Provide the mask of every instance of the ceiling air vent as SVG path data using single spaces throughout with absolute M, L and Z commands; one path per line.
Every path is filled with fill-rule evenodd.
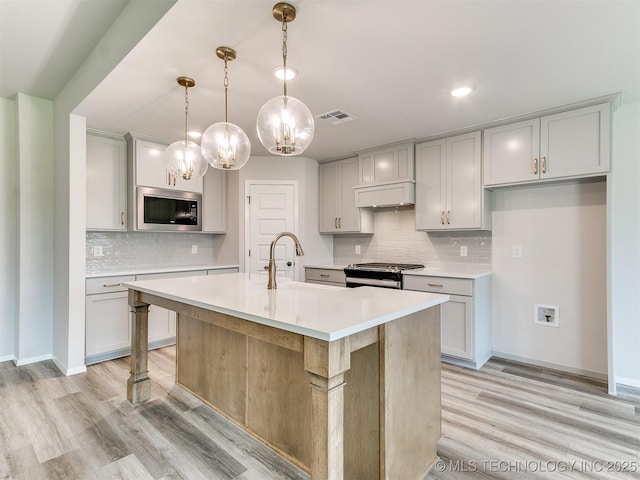
M 344 123 L 359 118 L 355 116 L 342 110 L 334 110 L 317 116 L 315 117 L 327 123 L 334 125 Z

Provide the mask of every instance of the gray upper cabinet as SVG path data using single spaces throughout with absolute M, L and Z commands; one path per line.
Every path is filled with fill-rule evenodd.
M 491 226 L 489 193 L 484 190 L 482 185 L 481 132 L 478 131 L 416 145 L 416 229 L 428 231 L 449 229 L 454 230 L 483 229 L 488 230 Z
M 127 168 L 126 143 L 123 137 L 97 131 L 89 130 L 87 134 L 86 145 L 87 149 L 86 160 L 86 230 L 102 230 L 111 231 L 126 230 L 127 194 Z
M 132 133 L 128 133 L 125 137 L 127 140 L 130 165 L 129 169 L 130 181 L 133 187 L 142 186 L 169 189 L 199 193 L 203 193 L 203 178 L 195 178 L 186 180 L 179 176 L 172 176 L 166 166 L 164 153 L 169 144 L 161 140 Z
M 320 192 L 319 213 L 319 225 L 320 233 L 373 233 L 373 216 L 370 210 L 360 209 L 355 206 L 355 197 L 353 188 L 358 180 L 359 165 L 358 158 L 353 158 L 321 164 L 319 170 L 319 188 Z
M 402 142 L 388 145 L 387 146 L 364 150 L 358 152 L 359 160 L 359 184 L 361 185 L 409 180 L 414 180 L 415 176 L 414 169 L 414 142 Z
M 484 130 L 484 186 L 494 186 L 527 183 L 563 178 L 574 178 L 606 174 L 610 167 L 610 105 L 606 103 L 491 128 Z
M 226 172 L 222 170 L 211 167 L 209 167 L 204 177 L 203 190 L 203 207 L 202 217 L 203 227 L 202 231 L 205 233 L 226 233 Z

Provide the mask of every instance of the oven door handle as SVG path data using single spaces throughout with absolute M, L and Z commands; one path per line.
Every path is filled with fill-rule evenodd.
M 399 289 L 401 288 L 401 282 L 393 280 L 385 279 L 378 279 L 355 277 L 350 277 L 346 276 L 346 282 L 347 286 L 358 286 L 362 285 L 371 286 L 392 288 Z

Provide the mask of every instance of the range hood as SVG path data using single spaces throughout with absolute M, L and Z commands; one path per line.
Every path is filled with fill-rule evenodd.
M 356 207 L 383 207 L 415 204 L 415 181 L 409 180 L 395 181 L 361 185 L 353 187 L 355 195 L 355 203 Z

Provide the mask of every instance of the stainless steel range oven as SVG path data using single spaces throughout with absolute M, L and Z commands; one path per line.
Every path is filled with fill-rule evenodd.
M 348 265 L 344 270 L 346 277 L 346 287 L 373 286 L 387 288 L 398 289 L 402 289 L 402 271 L 407 270 L 424 268 L 424 265 L 418 264 L 378 263 L 362 263 Z

